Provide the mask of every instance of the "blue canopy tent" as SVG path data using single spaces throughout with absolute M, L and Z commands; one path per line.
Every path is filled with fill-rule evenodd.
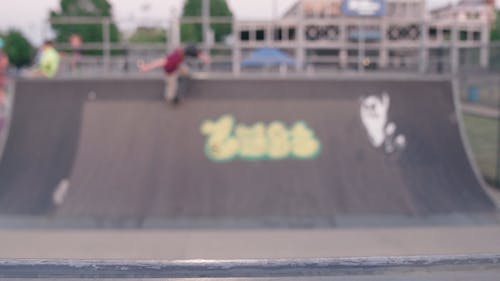
M 349 40 L 353 41 L 357 41 L 361 40 L 366 41 L 380 41 L 382 37 L 381 32 L 377 30 L 363 30 L 361 31 L 356 30 L 349 32 L 348 35 Z
M 253 52 L 240 63 L 244 67 L 260 67 L 281 66 L 283 65 L 288 66 L 295 66 L 295 60 L 287 54 L 278 49 L 274 48 L 259 48 Z

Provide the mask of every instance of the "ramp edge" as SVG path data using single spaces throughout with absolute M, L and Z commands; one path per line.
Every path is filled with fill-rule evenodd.
M 10 92 L 8 95 L 7 105 L 6 120 L 4 128 L 2 128 L 3 132 L 0 133 L 0 163 L 2 162 L 4 153 L 8 139 L 9 138 L 12 119 L 13 114 L 15 109 L 14 106 L 16 90 L 16 82 L 14 81 L 9 85 L 8 90 L 8 92 Z

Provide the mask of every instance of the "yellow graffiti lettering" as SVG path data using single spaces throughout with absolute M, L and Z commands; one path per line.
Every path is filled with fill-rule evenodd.
M 267 131 L 267 135 L 269 142 L 269 157 L 272 159 L 283 159 L 289 156 L 292 150 L 292 146 L 290 138 L 290 134 L 288 130 L 284 124 L 280 122 L 275 121 L 270 124 Z
M 225 115 L 214 121 L 207 121 L 203 122 L 200 128 L 202 134 L 206 137 L 205 152 L 207 157 L 215 161 L 229 161 L 237 157 L 246 160 L 259 160 L 266 159 L 279 160 L 293 157 L 301 159 L 310 159 L 316 157 L 319 153 L 321 149 L 321 145 L 313 130 L 309 128 L 305 122 L 296 122 L 289 130 L 283 122 L 275 121 L 267 125 L 261 122 L 251 125 L 237 124 L 234 118 L 229 115 Z
M 204 121 L 201 127 L 201 131 L 203 135 L 207 136 L 205 151 L 209 158 L 218 161 L 225 161 L 233 159 L 237 155 L 239 147 L 239 142 L 232 136 L 232 132 L 235 122 L 234 118 L 228 115 L 224 115 L 217 121 Z
M 316 138 L 314 132 L 309 128 L 307 126 L 304 122 L 298 122 L 293 126 L 292 131 L 293 155 L 299 158 L 310 158 L 315 156 L 319 150 L 320 146 L 319 142 Z
M 242 125 L 238 125 L 235 131 L 236 137 L 239 141 L 240 147 L 239 155 L 243 158 L 252 159 L 259 159 L 265 157 L 267 154 L 268 145 L 267 140 L 265 133 L 265 125 L 262 123 L 258 123 L 254 125 L 249 127 Z

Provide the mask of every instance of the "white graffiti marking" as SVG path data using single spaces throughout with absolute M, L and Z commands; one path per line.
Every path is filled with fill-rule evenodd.
M 360 113 L 362 122 L 368 134 L 369 139 L 372 145 L 377 148 L 383 147 L 386 153 L 392 153 L 399 149 L 403 149 L 406 145 L 406 137 L 403 135 L 396 135 L 397 128 L 396 124 L 392 122 L 388 122 L 388 114 L 390 106 L 390 96 L 386 93 L 384 93 L 380 96 L 373 95 L 361 99 L 361 106 Z

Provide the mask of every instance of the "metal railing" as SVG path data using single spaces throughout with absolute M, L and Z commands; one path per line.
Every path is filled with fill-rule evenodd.
M 445 47 L 436 49 L 432 48 L 428 50 L 429 56 L 424 73 L 421 72 L 417 49 L 405 49 L 406 55 L 402 55 L 395 50 L 386 59 L 385 66 L 379 63 L 380 57 L 379 53 L 361 55 L 357 53 L 352 56 L 342 58 L 337 55 L 328 54 L 324 55 L 312 52 L 306 54 L 304 59 L 305 67 L 299 72 L 292 66 L 287 66 L 287 73 L 305 72 L 309 74 L 317 72 L 329 72 L 333 73 L 344 72 L 358 72 L 362 73 L 379 72 L 402 72 L 420 74 L 453 74 L 453 63 L 451 55 L 452 49 Z M 124 74 L 137 73 L 136 63 L 138 59 L 147 60 L 165 56 L 167 48 L 162 44 L 135 44 L 117 43 L 110 46 L 110 50 L 115 53 L 108 58 L 98 55 L 86 55 L 78 56 L 76 67 L 71 50 L 67 45 L 57 45 L 58 49 L 63 54 L 59 76 L 70 76 L 86 74 Z M 493 43 L 489 46 L 490 54 L 489 67 L 485 68 L 480 65 L 478 51 L 479 47 L 475 48 L 460 48 L 457 57 L 458 74 L 491 73 L 500 73 L 500 43 Z M 226 72 L 233 73 L 235 63 L 240 65 L 239 73 L 260 71 L 265 72 L 278 72 L 279 67 L 246 67 L 242 65 L 242 60 L 234 62 L 233 51 L 230 47 L 218 44 L 209 48 L 212 53 L 212 62 L 211 70 L 215 72 Z M 101 50 L 97 43 L 82 45 L 83 50 Z M 241 58 L 249 55 L 255 48 L 246 48 L 241 50 Z M 286 53 L 293 54 L 293 50 L 287 49 L 281 49 Z
M 500 255 L 478 255 L 474 256 L 442 256 L 420 257 L 381 257 L 359 258 L 276 260 L 241 260 L 225 261 L 203 260 L 177 261 L 102 261 L 60 260 L 0 260 L 0 278 L 28 278 L 49 279 L 62 278 L 85 279 L 126 278 L 270 278 L 298 277 L 302 278 L 344 276 L 382 276 L 402 274 L 411 278 L 412 274 L 453 272 L 457 274 L 465 272 L 490 272 L 495 273 L 500 272 Z
M 271 22 L 251 22 L 237 21 L 230 17 L 209 17 L 208 24 L 227 24 L 232 26 L 232 42 L 213 42 L 204 37 L 204 42 L 198 42 L 206 50 L 216 56 L 218 61 L 211 69 L 215 71 L 236 73 L 255 72 L 255 68 L 247 69 L 241 63 L 255 48 L 272 47 L 280 49 L 296 61 L 295 66 L 287 66 L 287 73 L 306 72 L 334 72 L 343 71 L 368 72 L 379 71 L 410 72 L 424 74 L 456 74 L 470 69 L 500 71 L 500 43 L 490 43 L 484 38 L 473 38 L 471 31 L 466 41 L 459 37 L 461 30 L 466 27 L 486 33 L 484 25 L 481 21 L 471 22 L 471 26 L 454 26 L 454 22 L 427 22 L 415 19 L 328 19 L 307 19 L 287 18 Z M 78 59 L 80 64 L 87 66 L 77 71 L 65 72 L 64 63 L 76 64 L 69 59 L 64 60 L 61 75 L 79 75 L 86 71 L 100 74 L 108 72 L 115 74 L 122 68 L 115 65 L 123 65 L 123 74 L 137 71 L 134 64 L 137 59 L 146 59 L 161 56 L 181 44 L 180 29 L 184 24 L 199 24 L 206 27 L 206 17 L 193 17 L 175 18 L 166 23 L 166 42 L 156 43 L 135 44 L 130 42 L 110 42 L 109 29 L 113 19 L 94 17 L 63 17 L 51 19 L 50 24 L 101 24 L 103 31 L 102 42 L 83 42 L 78 51 L 85 54 L 96 53 L 101 55 L 84 55 Z M 332 41 L 328 40 L 307 41 L 302 26 L 313 24 L 338 24 L 339 31 L 338 38 Z M 398 24 L 403 26 L 410 25 L 420 30 L 420 37 L 415 39 L 404 38 L 396 40 L 389 38 L 389 26 Z M 260 25 L 268 34 L 264 40 L 256 40 L 242 41 L 239 37 L 242 30 Z M 294 40 L 274 40 L 273 35 L 277 26 L 294 28 Z M 376 25 L 382 37 L 374 41 L 362 38 L 364 33 L 359 31 L 371 24 Z M 432 28 L 449 29 L 449 38 L 438 32 L 435 39 L 425 31 Z M 71 57 L 75 51 L 68 43 L 57 44 L 57 49 Z M 350 27 L 358 27 L 357 40 L 353 40 L 348 36 Z M 262 67 L 261 71 L 275 71 L 284 69 L 277 67 Z

